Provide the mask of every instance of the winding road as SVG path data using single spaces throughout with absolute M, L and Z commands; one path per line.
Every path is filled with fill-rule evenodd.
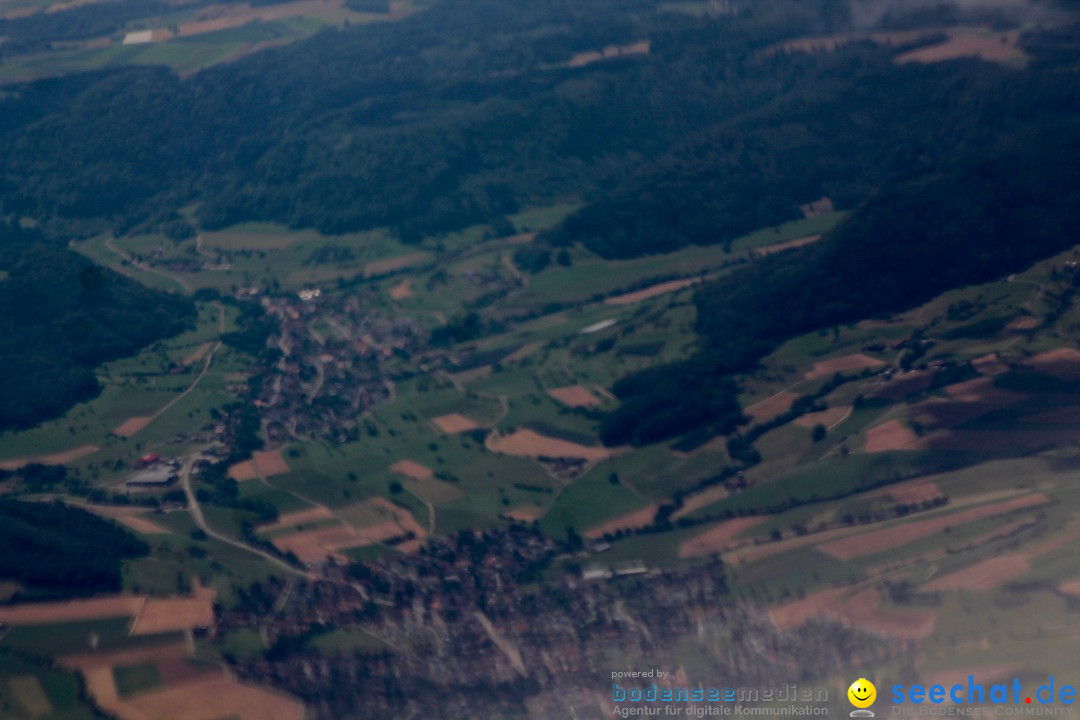
M 221 534 L 212 528 L 208 523 L 191 485 L 191 474 L 194 464 L 199 457 L 196 451 L 185 460 L 180 473 L 180 482 L 187 498 L 189 510 L 197 527 L 209 536 L 219 541 L 260 556 L 280 568 L 291 574 L 301 577 L 306 577 L 319 574 L 314 571 L 306 571 L 297 568 L 264 550 Z

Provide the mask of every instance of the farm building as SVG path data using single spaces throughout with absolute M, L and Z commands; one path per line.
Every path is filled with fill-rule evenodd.
M 177 477 L 174 469 L 168 466 L 159 466 L 139 473 L 129 478 L 125 482 L 125 486 L 129 488 L 146 488 L 165 487 L 176 481 Z
M 592 564 L 582 568 L 582 579 L 586 581 L 601 579 L 607 579 L 612 577 L 612 573 L 606 566 L 599 564 Z
M 642 560 L 634 560 L 616 563 L 614 567 L 615 575 L 618 576 L 635 575 L 647 572 L 647 568 Z
M 134 45 L 150 43 L 153 41 L 153 30 L 141 30 L 127 33 L 123 39 L 122 44 L 125 45 Z

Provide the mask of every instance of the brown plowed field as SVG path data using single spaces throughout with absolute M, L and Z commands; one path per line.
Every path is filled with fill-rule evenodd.
M 945 576 L 932 580 L 921 588 L 928 591 L 949 590 L 985 590 L 992 589 L 1023 575 L 1030 571 L 1030 560 L 1041 555 L 1060 549 L 1067 544 L 1080 538 L 1080 529 L 1073 529 L 1020 552 L 1012 553 L 977 563 Z M 1000 528 L 995 532 L 999 537 L 1006 528 Z M 1026 524 L 1033 522 L 1030 518 Z
M 922 591 L 965 590 L 988 590 L 1021 576 L 1029 571 L 1030 567 L 1026 556 L 1021 553 L 1013 553 L 986 560 L 933 580 L 921 587 Z
M 697 510 L 705 507 L 726 498 L 730 493 L 722 484 L 713 486 L 699 492 L 696 492 L 684 498 L 683 504 L 677 511 L 672 514 L 672 519 L 676 520 Z
M 406 279 L 394 286 L 389 292 L 390 297 L 394 300 L 402 300 L 413 297 L 414 293 L 412 289 L 412 279 Z
M 458 413 L 452 413 L 430 419 L 442 432 L 449 434 L 455 434 L 479 428 L 479 424 L 467 417 Z
M 808 535 L 791 537 L 778 541 L 746 546 L 735 549 L 724 553 L 723 558 L 726 564 L 735 565 L 756 562 L 775 555 L 789 552 L 796 549 L 850 536 L 863 530 L 859 527 L 842 527 Z
M 1030 316 L 1019 316 L 1008 323 L 1006 327 L 1007 330 L 1022 331 L 1033 330 L 1041 324 L 1041 320 L 1038 318 Z
M 1070 382 L 1080 380 L 1080 351 L 1072 348 L 1062 348 L 1037 355 L 1027 360 L 1024 364 L 1029 367 L 1038 371 L 1046 373 Z
M 626 514 L 589 528 L 583 533 L 585 537 L 592 539 L 603 537 L 606 533 L 614 533 L 620 530 L 636 529 L 651 524 L 660 505 L 654 503 L 637 510 Z
M 132 437 L 148 425 L 154 418 L 153 416 L 144 416 L 140 417 L 135 417 L 127 419 L 113 430 L 113 434 L 122 437 Z
M 917 448 L 920 438 L 910 429 L 894 419 L 871 428 L 866 433 L 865 451 L 869 453 L 897 450 L 909 450 Z
M 933 482 L 940 475 L 933 475 L 913 479 L 881 488 L 865 493 L 860 497 L 869 498 L 888 495 L 895 503 L 908 504 L 917 503 L 935 499 L 944 495 L 939 487 Z
M 901 639 L 921 639 L 932 632 L 937 620 L 936 613 L 928 611 L 883 609 L 879 607 L 881 596 L 875 588 L 868 588 L 852 593 L 851 588 L 841 587 L 815 593 L 803 599 L 784 604 L 770 611 L 770 617 L 775 625 L 783 630 L 795 628 L 816 617 L 828 617 L 838 622 L 872 633 Z
M 626 56 L 648 54 L 651 46 L 651 41 L 645 40 L 621 46 L 611 45 L 597 51 L 588 51 L 577 53 L 566 63 L 567 67 L 574 68 L 583 67 L 601 61 Z
M 738 535 L 760 524 L 766 518 L 762 517 L 743 517 L 722 522 L 699 535 L 682 543 L 679 549 L 679 558 L 686 558 L 702 556 L 726 551 L 740 544 L 745 541 L 736 539 Z
M 1080 579 L 1073 580 L 1059 584 L 1058 589 L 1062 592 L 1074 596 L 1080 597 Z
M 151 598 L 147 599 L 138 615 L 131 631 L 132 635 L 148 635 L 205 628 L 212 624 L 214 616 L 213 604 L 208 598 Z
M 858 353 L 816 363 L 805 375 L 805 379 L 809 379 L 826 376 L 830 376 L 838 372 L 856 370 L 883 365 L 884 361 Z
M 700 282 L 701 278 L 689 278 L 664 282 L 639 290 L 609 297 L 604 300 L 605 305 L 625 305 L 639 302 L 689 287 Z
M 972 360 L 971 365 L 979 374 L 988 377 L 993 377 L 1005 373 L 1010 369 L 1008 363 L 995 354 L 991 353 Z
M 238 481 L 245 481 L 261 477 L 267 478 L 288 473 L 290 469 L 281 453 L 281 449 L 271 451 L 255 452 L 250 460 L 236 464 L 229 469 L 229 476 Z
M 1023 59 L 1025 53 L 1017 47 L 1019 31 L 1012 31 L 990 34 L 970 34 L 961 29 L 950 31 L 948 41 L 903 53 L 894 58 L 894 62 L 901 64 L 913 62 L 924 63 L 933 63 L 969 57 L 975 57 L 990 62 L 1000 62 Z
M 137 614 L 145 599 L 143 596 L 129 595 L 112 596 L 60 602 L 34 603 L 0 607 L 0 623 L 12 625 L 32 625 L 62 623 L 122 617 L 132 617 Z
M 309 565 L 320 565 L 330 556 L 344 563 L 348 559 L 339 552 L 346 549 L 382 543 L 392 538 L 411 533 L 421 542 L 427 533 L 408 511 L 381 497 L 374 497 L 355 505 L 338 509 L 338 514 L 355 522 L 357 526 L 344 523 L 278 537 L 272 539 L 273 544 L 283 552 L 293 552 L 300 560 Z
M 424 252 L 417 252 L 399 256 L 367 263 L 364 267 L 364 273 L 366 277 L 370 277 L 400 270 L 425 261 L 431 258 L 431 254 Z
M 821 239 L 822 235 L 812 235 L 784 242 L 757 248 L 755 251 L 759 256 L 766 256 L 792 249 L 803 247 L 817 242 Z
M 838 48 L 853 42 L 864 40 L 869 40 L 877 44 L 888 46 L 909 44 L 932 33 L 931 29 L 920 29 L 920 30 L 865 34 L 853 33 L 825 36 L 806 37 L 790 40 L 768 47 L 764 51 L 767 56 L 780 52 L 790 53 L 794 52 L 809 53 L 834 51 Z
M 329 557 L 344 560 L 331 546 L 340 548 L 344 545 L 356 540 L 356 545 L 369 544 L 383 538 L 374 536 L 370 541 L 359 537 L 357 530 L 343 524 L 301 532 L 290 535 L 273 538 L 272 543 L 280 550 L 285 553 L 291 552 L 305 564 L 314 566 L 322 564 Z M 379 534 L 374 528 L 368 528 L 373 535 Z M 394 533 L 390 532 L 386 537 L 391 537 Z M 393 523 L 384 523 L 384 525 L 393 525 Z
M 812 593 L 803 598 L 780 605 L 770 610 L 769 615 L 772 623 L 782 630 L 790 630 L 801 626 L 811 619 L 825 615 L 827 610 L 842 601 L 849 592 L 847 587 L 838 587 Z
M 810 413 L 801 416 L 794 421 L 794 424 L 808 429 L 820 424 L 827 429 L 832 427 L 844 419 L 852 410 L 851 406 L 840 406 L 827 409 L 823 411 Z
M 410 478 L 418 480 L 433 476 L 433 471 L 417 462 L 406 459 L 397 462 L 390 466 L 390 470 Z
M 878 385 L 874 390 L 870 392 L 870 396 L 893 400 L 901 400 L 914 393 L 920 393 L 929 388 L 932 383 L 935 372 L 928 370 L 918 370 L 896 375 L 891 379 Z
M 33 456 L 27 456 L 0 461 L 0 469 L 7 470 L 14 470 L 31 463 L 50 465 L 62 465 L 96 452 L 99 448 L 93 445 L 84 445 L 69 450 L 48 454 Z
M 511 519 L 529 523 L 539 519 L 543 516 L 544 512 L 541 508 L 525 506 L 514 508 L 503 514 Z
M 304 706 L 298 701 L 264 688 L 236 683 L 222 673 L 171 684 L 162 689 L 146 692 L 116 704 L 114 711 L 123 720 L 211 720 L 228 717 L 240 720 L 302 720 L 305 716 Z
M 73 655 L 60 658 L 59 663 L 65 667 L 85 671 L 102 667 L 123 667 L 147 662 L 162 663 L 167 667 L 174 670 L 167 678 L 164 673 L 162 679 L 167 681 L 173 678 L 176 674 L 174 667 L 179 660 L 185 663 L 190 656 L 190 649 L 185 641 L 175 643 L 130 649 Z
M 788 391 L 783 391 L 746 407 L 743 412 L 754 422 L 758 423 L 767 421 L 788 411 L 795 400 L 800 396 L 796 393 Z
M 494 435 L 488 438 L 487 445 L 492 451 L 514 456 L 535 458 L 542 457 L 558 458 L 562 457 L 581 458 L 589 462 L 594 462 L 611 457 L 613 453 L 610 449 L 598 446 L 587 446 L 556 438 L 545 436 L 528 429 L 520 429 L 507 436 Z
M 589 389 L 581 385 L 549 389 L 548 394 L 569 407 L 588 407 L 601 404 L 600 399 L 595 396 Z
M 846 560 L 888 550 L 943 531 L 948 528 L 1024 508 L 1031 507 L 1049 502 L 1048 498 L 1040 493 L 1032 493 L 1020 497 L 929 519 L 903 523 L 895 526 L 861 533 L 857 535 L 819 545 L 819 549 L 842 560 Z

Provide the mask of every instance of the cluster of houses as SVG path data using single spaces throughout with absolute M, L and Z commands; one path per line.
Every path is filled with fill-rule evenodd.
M 175 459 L 164 460 L 156 453 L 151 453 L 140 458 L 138 465 L 140 470 L 125 480 L 125 488 L 132 490 L 161 489 L 170 486 L 178 480 L 180 467 L 180 462 Z

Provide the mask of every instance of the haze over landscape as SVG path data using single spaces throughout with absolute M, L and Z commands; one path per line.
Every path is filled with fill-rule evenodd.
M 1080 104 L 1080 2 L 1051 0 L 0 0 L 0 562 L 0 719 L 38 720 L 595 719 L 639 714 L 813 716 L 848 714 L 851 681 L 876 683 L 878 716 L 912 710 L 919 686 L 1015 682 L 1043 706 L 1037 686 L 1076 686 L 1080 593 Z M 939 712 L 1024 710 L 1017 700 L 947 700 Z

